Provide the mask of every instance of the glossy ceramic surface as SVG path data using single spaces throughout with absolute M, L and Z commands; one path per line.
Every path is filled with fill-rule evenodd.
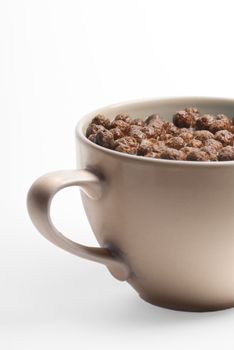
M 234 100 L 203 98 L 173 98 L 167 99 L 131 102 L 102 108 L 83 117 L 78 124 L 76 131 L 77 155 L 77 166 L 79 170 L 51 173 L 36 181 L 29 192 L 28 201 L 29 212 L 34 223 L 43 235 L 57 245 L 77 255 L 106 264 L 112 274 L 120 280 L 127 280 L 144 299 L 154 304 L 182 310 L 204 311 L 224 308 L 234 306 L 234 162 L 197 162 L 158 160 L 123 154 L 103 148 L 90 142 L 85 136 L 85 130 L 92 117 L 101 112 L 112 118 L 120 112 L 128 112 L 134 117 L 142 118 L 156 112 L 169 121 L 174 112 L 187 106 L 196 106 L 203 113 L 223 113 L 234 116 Z M 84 247 L 67 239 L 53 227 L 49 214 L 50 203 L 53 196 L 60 188 L 74 185 L 81 186 L 83 203 L 91 226 L 101 248 Z

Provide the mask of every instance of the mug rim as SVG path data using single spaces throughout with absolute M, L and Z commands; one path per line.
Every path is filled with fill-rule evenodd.
M 217 97 L 195 96 L 173 97 L 151 98 L 128 100 L 104 106 L 89 112 L 84 115 L 78 122 L 75 129 L 76 134 L 82 141 L 95 149 L 111 155 L 120 159 L 127 159 L 131 161 L 147 162 L 154 163 L 160 165 L 176 165 L 184 167 L 188 166 L 197 167 L 229 167 L 234 165 L 234 160 L 230 161 L 220 161 L 214 162 L 210 161 L 189 161 L 161 159 L 146 157 L 141 157 L 137 155 L 133 155 L 125 153 L 119 152 L 103 147 L 92 142 L 86 137 L 83 128 L 84 123 L 89 119 L 91 114 L 95 115 L 101 113 L 102 110 L 113 109 L 122 106 L 124 109 L 128 106 L 153 104 L 156 102 L 168 102 L 173 103 L 173 101 L 182 103 L 192 99 L 195 101 L 204 101 L 212 103 L 216 102 L 221 103 L 234 103 L 234 99 L 230 98 Z

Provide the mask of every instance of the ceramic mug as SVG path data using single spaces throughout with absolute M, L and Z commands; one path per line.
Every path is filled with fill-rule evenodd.
M 99 109 L 85 116 L 80 120 L 76 129 L 77 161 L 77 170 L 68 170 L 53 172 L 39 178 L 32 186 L 28 195 L 28 210 L 34 224 L 41 233 L 54 244 L 78 256 L 105 264 L 113 276 L 132 285 L 143 299 L 157 305 L 180 310 L 207 311 L 234 306 L 234 161 L 224 162 L 196 162 L 153 159 L 120 153 L 99 146 L 86 139 L 85 132 L 88 124 L 96 114 L 101 113 L 111 118 L 122 112 L 126 112 L 135 118 L 142 118 L 156 112 L 169 121 L 174 112 L 188 106 L 195 106 L 203 113 L 224 113 L 232 116 L 234 112 L 234 100 L 211 98 L 169 98 L 118 104 Z M 82 199 L 89 222 L 101 247 L 88 247 L 72 241 L 56 230 L 50 219 L 50 202 L 57 191 L 69 186 L 80 186 Z

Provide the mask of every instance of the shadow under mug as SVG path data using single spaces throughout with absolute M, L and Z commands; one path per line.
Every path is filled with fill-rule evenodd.
M 77 163 L 78 170 L 58 171 L 44 175 L 33 184 L 28 194 L 28 210 L 33 223 L 46 238 L 56 245 L 78 256 L 105 264 L 113 275 L 119 280 L 128 281 L 144 300 L 157 305 L 180 310 L 202 311 L 215 310 L 234 306 L 234 161 L 226 162 L 197 162 L 162 160 L 147 158 L 119 153 L 96 145 L 85 137 L 85 131 L 90 121 L 96 114 L 101 113 L 111 118 L 122 112 L 126 112 L 135 118 L 142 118 L 156 112 L 169 121 L 174 112 L 187 106 L 195 106 L 203 113 L 223 113 L 233 116 L 234 108 L 234 99 L 192 98 L 173 98 L 131 102 L 109 106 L 95 111 L 83 117 L 76 128 Z M 80 186 L 83 204 L 89 221 L 100 247 L 89 247 L 74 242 L 67 238 L 54 227 L 50 218 L 50 204 L 55 193 L 68 186 Z

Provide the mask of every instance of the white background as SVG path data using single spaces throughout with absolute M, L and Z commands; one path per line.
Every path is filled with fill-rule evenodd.
M 103 105 L 133 98 L 154 97 L 173 95 L 203 95 L 233 97 L 234 59 L 233 31 L 234 27 L 232 1 L 171 1 L 167 0 L 149 1 L 31 0 L 0 0 L 0 157 L 1 162 L 0 223 L 0 349 L 6 350 L 51 349 L 124 349 L 137 347 L 145 349 L 234 349 L 234 310 L 197 314 L 171 311 L 155 307 L 142 301 L 128 284 L 115 281 L 103 266 L 77 258 L 53 246 L 37 233 L 27 215 L 25 203 L 27 190 L 34 179 L 43 173 L 53 170 L 75 167 L 74 126 L 84 113 Z M 61 230 L 80 242 L 92 245 L 96 243 L 82 208 L 79 193 L 76 189 L 66 189 L 55 198 L 52 210 L 54 221 Z

